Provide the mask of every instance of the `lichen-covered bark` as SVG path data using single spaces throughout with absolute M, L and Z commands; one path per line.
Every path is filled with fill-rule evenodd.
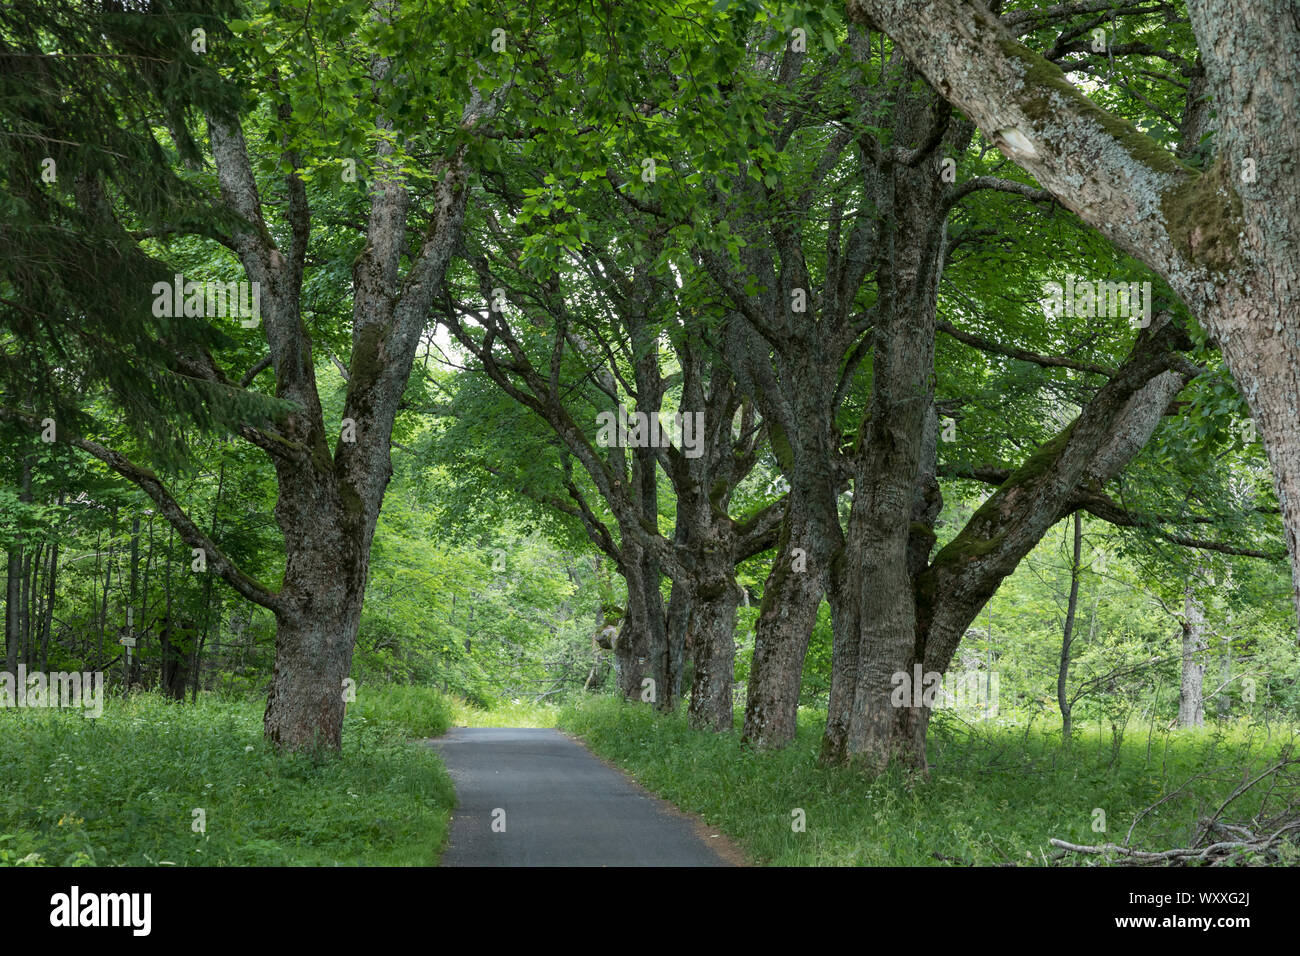
M 853 460 L 854 494 L 843 551 L 833 566 L 830 596 L 833 620 L 832 682 L 821 758 L 830 763 L 851 761 L 877 768 L 896 758 L 913 764 L 918 747 L 923 765 L 925 714 L 892 706 L 895 673 L 911 673 L 920 652 L 912 578 L 924 568 L 934 541 L 933 524 L 943 500 L 934 476 L 937 450 L 937 421 L 933 402 L 937 285 L 942 270 L 948 188 L 939 172 L 940 146 L 962 149 L 974 130 L 967 124 L 951 122 L 949 107 L 906 62 L 899 62 L 883 82 L 891 89 L 891 142 L 919 145 L 905 152 L 878 150 L 871 157 L 870 182 L 878 236 L 872 259 L 878 292 L 872 339 L 871 397 Z
M 794 740 L 803 662 L 828 578 L 827 573 L 833 547 L 824 513 L 820 520 L 811 514 L 809 500 L 795 490 L 788 498 L 785 519 L 774 565 L 764 584 L 764 594 L 755 631 L 754 651 L 749 676 L 743 738 L 758 748 L 782 748 Z
M 689 713 L 691 726 L 720 732 L 732 729 L 737 613 L 741 592 L 735 578 L 735 565 L 770 545 L 771 514 L 760 513 L 741 526 L 729 514 L 732 492 L 754 465 L 757 434 L 753 404 L 743 402 L 727 364 L 707 357 L 697 328 L 676 343 L 683 370 L 681 409 L 701 413 L 704 426 L 699 456 L 690 458 L 674 453 L 669 455 L 669 474 L 677 494 L 678 548 L 687 575 L 673 584 L 688 596 L 692 654 L 692 680 Z
M 854 698 L 844 749 L 850 761 L 881 768 L 897 756 L 907 763 L 924 763 L 924 737 L 920 739 L 921 754 L 910 753 L 918 743 L 914 727 L 921 715 L 893 706 L 894 673 L 911 673 L 917 656 L 917 619 L 909 567 L 914 505 L 925 451 L 933 454 L 934 424 L 933 402 L 936 301 L 944 232 L 943 186 L 936 155 L 913 168 L 885 166 L 881 173 L 892 181 L 880 204 L 889 253 L 878 273 L 881 303 L 874 333 L 872 397 L 858 452 L 849 540 L 856 549 L 858 641 Z M 925 440 L 927 423 L 930 427 L 929 449 Z
M 734 581 L 734 566 L 724 559 L 716 562 L 714 573 L 698 587 L 692 611 L 693 675 L 688 719 L 693 727 L 719 732 L 731 730 L 733 723 L 732 685 L 734 672 L 736 619 L 741 591 Z
M 794 740 L 803 664 L 822 597 L 829 587 L 831 566 L 844 541 L 836 510 L 840 482 L 833 465 L 839 459 L 832 422 L 834 379 L 825 372 L 826 343 L 817 340 L 816 327 L 809 323 L 770 357 L 755 355 L 761 346 L 757 335 L 729 337 L 733 365 L 739 367 L 761 409 L 784 476 L 789 486 L 775 560 L 766 579 L 760 613 L 755 626 L 754 654 L 749 676 L 743 738 L 759 748 L 780 748 Z

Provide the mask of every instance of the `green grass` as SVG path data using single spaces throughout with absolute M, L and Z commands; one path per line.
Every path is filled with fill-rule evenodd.
M 1135 723 L 1118 742 L 1095 726 L 1080 729 L 1069 752 L 1061 749 L 1058 729 L 990 724 L 973 727 L 937 715 L 930 742 L 930 780 L 894 771 L 873 780 L 855 771 L 822 767 L 815 763 L 825 715 L 801 710 L 797 741 L 782 751 L 760 754 L 740 745 L 737 733 L 718 735 L 688 729 L 683 712 L 657 716 L 647 707 L 606 697 L 564 708 L 559 726 L 582 737 L 595 752 L 623 766 L 648 788 L 726 832 L 757 862 L 781 865 L 943 865 L 952 863 L 1044 865 L 1056 851 L 1048 842 L 1052 836 L 1078 844 L 1122 843 L 1136 816 L 1163 796 L 1179 792 L 1137 825 L 1132 844 L 1158 850 L 1186 844 L 1196 820 L 1217 808 L 1250 772 L 1257 773 L 1294 735 L 1294 729 L 1246 725 L 1170 733 Z M 1235 801 L 1225 821 L 1246 820 L 1259 809 L 1260 793 L 1252 791 Z M 1105 832 L 1093 830 L 1097 809 L 1105 811 Z M 806 830 L 794 832 L 795 810 L 803 810 Z M 1282 809 L 1276 800 L 1297 798 L 1275 792 L 1270 811 Z
M 438 862 L 455 793 L 441 760 L 432 750 L 407 739 L 441 734 L 451 720 L 450 704 L 428 689 L 361 686 L 345 720 L 343 755 L 321 759 L 276 755 L 261 738 L 264 701 L 201 697 L 196 705 L 176 705 L 152 694 L 107 702 L 99 720 L 60 710 L 0 710 L 0 865 L 430 865 Z M 194 832 L 195 808 L 205 811 L 206 832 Z
M 550 728 L 556 726 L 560 711 L 557 707 L 514 700 L 502 700 L 490 710 L 481 709 L 461 698 L 453 697 L 451 701 L 453 712 L 451 725 L 461 727 L 517 727 Z
M 349 720 L 370 724 L 395 734 L 411 738 L 430 738 L 440 736 L 452 725 L 454 716 L 453 702 L 435 690 L 421 686 L 360 684 L 356 689 L 356 700 L 348 704 L 347 716 Z

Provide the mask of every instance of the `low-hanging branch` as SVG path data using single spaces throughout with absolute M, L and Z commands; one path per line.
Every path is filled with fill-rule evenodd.
M 1060 367 L 1112 377 L 1116 374 L 1116 369 L 1107 366 L 1061 356 L 1047 355 L 995 342 L 991 340 L 959 329 L 951 323 L 943 320 L 936 320 L 936 328 L 958 341 L 983 351 L 1004 356 L 1044 367 Z
M 57 441 L 88 453 L 140 488 L 155 502 L 164 518 L 173 526 L 187 545 L 204 552 L 208 569 L 218 575 L 246 599 L 278 613 L 283 603 L 278 595 L 245 573 L 200 529 L 152 471 L 134 463 L 117 451 L 78 436 L 62 433 L 56 428 L 54 436 Z M 43 424 L 36 416 L 0 406 L 0 418 L 41 431 Z
M 1180 546 L 1232 555 L 1278 561 L 1286 558 L 1286 552 L 1281 550 L 1269 551 L 1243 547 L 1218 541 L 1196 538 L 1176 532 L 1171 532 L 1158 527 L 1158 523 L 1180 520 L 1166 516 L 1137 514 L 1129 511 L 1102 492 L 1080 490 L 1076 495 L 1077 507 L 1082 508 L 1094 516 L 1120 527 L 1144 528 L 1164 539 Z M 1196 523 L 1215 523 L 1215 519 L 1202 516 L 1190 516 L 1184 520 Z
M 1177 516 L 1132 512 L 1102 492 L 1080 488 L 1076 490 L 1073 502 L 1073 510 L 1081 509 L 1098 518 L 1116 526 L 1148 530 L 1165 540 L 1183 547 L 1245 557 L 1276 561 L 1286 559 L 1286 552 L 1281 550 L 1268 551 L 1240 546 L 1210 539 L 1199 538 L 1163 529 L 1159 525 L 1179 522 L 1216 525 L 1225 521 L 1222 516 L 1193 515 Z M 964 479 L 1000 487 L 1014 471 L 1006 465 L 980 465 L 975 467 L 941 466 L 937 471 L 941 477 Z M 1277 514 L 1277 508 L 1257 507 L 1252 512 L 1263 514 Z

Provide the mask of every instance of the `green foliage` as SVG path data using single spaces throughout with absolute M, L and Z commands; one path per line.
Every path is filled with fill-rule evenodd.
M 560 709 L 545 702 L 533 703 L 516 699 L 499 700 L 493 703 L 491 709 L 483 709 L 463 699 L 452 697 L 453 721 L 455 727 L 527 727 L 540 728 L 556 726 Z
M 455 793 L 442 763 L 429 747 L 408 743 L 409 731 L 445 727 L 450 711 L 447 702 L 434 696 L 387 690 L 368 701 L 369 720 L 350 713 L 345 724 L 343 754 L 324 760 L 273 754 L 262 739 L 262 701 L 205 696 L 194 706 L 177 706 L 151 694 L 107 701 L 102 717 L 93 720 L 65 710 L 0 710 L 0 731 L 8 743 L 0 754 L 0 864 L 73 866 L 434 865 L 441 850 Z M 195 808 L 205 810 L 206 833 L 193 832 Z
M 1214 345 L 1173 305 L 1193 334 L 1200 373 L 1128 471 L 1104 490 L 1135 517 L 1122 531 L 1089 520 L 1070 681 L 1078 738 L 1066 756 L 1055 751 L 1056 680 L 1070 563 L 1056 527 L 1005 581 L 962 641 L 954 666 L 1000 675 L 1000 722 L 968 728 L 950 713 L 935 717 L 930 787 L 896 776 L 871 781 L 813 764 L 832 668 L 829 606 L 822 604 L 804 662 L 799 742 L 767 756 L 606 699 L 574 708 L 593 662 L 592 630 L 619 619 L 628 602 L 610 558 L 593 547 L 573 501 L 620 538 L 596 483 L 544 423 L 461 352 L 434 333 L 423 342 L 394 431 L 393 476 L 373 540 L 341 762 L 275 758 L 262 747 L 259 712 L 274 658 L 275 619 L 189 567 L 189 553 L 141 493 L 123 487 L 104 466 L 0 424 L 0 543 L 33 583 L 26 599 L 50 621 L 24 637 L 23 656 L 53 668 L 122 670 L 116 634 L 132 616 L 139 637 L 132 680 L 159 682 L 164 623 L 184 630 L 202 687 L 228 693 L 180 708 L 138 695 L 91 724 L 68 714 L 0 713 L 9 748 L 0 757 L 0 862 L 23 864 L 432 862 L 452 797 L 436 757 L 405 742 L 461 726 L 569 726 L 676 800 L 730 829 L 760 860 L 791 863 L 1041 862 L 1049 835 L 1086 841 L 1089 804 L 1129 818 L 1213 757 L 1242 773 L 1277 745 L 1259 746 L 1251 720 L 1296 722 L 1300 696 L 1286 568 L 1265 558 L 1283 547 L 1265 459 Z M 274 590 L 286 559 L 276 520 L 277 472 L 261 451 L 219 439 L 239 421 L 268 421 L 282 412 L 272 370 L 241 391 L 176 372 L 173 351 L 206 352 L 236 380 L 266 355 L 266 330 L 153 317 L 148 290 L 176 272 L 237 281 L 244 268 L 220 240 L 234 224 L 210 209 L 219 190 L 205 153 L 202 113 L 239 111 L 267 209 L 286 206 L 285 173 L 300 175 L 312 212 L 301 304 L 327 433 L 341 426 L 353 340 L 351 292 L 381 143 L 412 197 L 411 255 L 433 216 L 440 158 L 464 148 L 471 192 L 463 237 L 435 306 L 473 322 L 485 306 L 481 258 L 504 283 L 516 342 L 491 341 L 498 353 L 551 372 L 566 417 L 592 441 L 597 411 L 638 400 L 637 368 L 652 358 L 668 412 L 683 403 L 684 343 L 721 367 L 719 338 L 736 303 L 702 261 L 710 253 L 739 268 L 744 296 L 762 297 L 795 255 L 817 291 L 859 224 L 867 237 L 884 225 L 864 153 L 899 145 L 900 97 L 920 83 L 887 67 L 887 39 L 854 45 L 840 4 L 708 0 L 616 5 L 401 1 L 380 19 L 371 0 L 152 3 L 149 18 L 109 2 L 113 15 L 91 21 L 85 5 L 17 0 L 0 18 L 0 399 L 161 466 L 178 501 L 242 568 Z M 1059 206 L 977 190 L 949 212 L 938 318 L 995 348 L 938 335 L 933 373 L 937 400 L 957 429 L 938 449 L 945 501 L 935 545 L 949 545 L 991 493 L 975 470 L 1033 468 L 1131 348 L 1136 332 L 1118 316 L 1045 317 L 1043 285 L 1071 274 L 1153 281 L 1159 303 L 1170 291 Z M 1160 58 L 1118 56 L 1088 94 L 1162 144 L 1176 140 L 1185 84 L 1162 82 Z M 1177 709 L 1178 614 L 1189 583 L 1206 603 L 1211 730 L 1172 736 L 1163 729 Z M 767 421 L 758 464 L 730 496 L 736 520 L 775 500 L 793 439 Z M 1159 12 L 1107 19 L 1111 42 L 1143 43 L 1193 60 L 1191 30 Z M 748 681 L 770 551 L 736 569 L 747 598 L 737 621 L 736 680 Z M 853 448 L 871 404 L 874 357 L 865 355 L 833 416 L 844 450 Z M 1208 778 L 1142 831 L 1144 840 L 1176 842 L 1195 807 L 1224 793 L 1227 776 Z M 954 155 L 959 184 L 984 176 L 1033 183 L 979 135 Z M 461 118 L 474 94 L 501 104 L 492 136 L 475 136 Z M 808 35 L 807 69 L 788 85 L 779 66 L 795 28 Z M 876 305 L 878 260 L 846 297 L 855 317 Z M 679 511 L 662 474 L 657 512 L 645 522 L 671 534 Z M 1004 351 L 1069 357 L 1074 368 L 1006 356 Z M 184 40 L 200 24 L 211 52 L 196 56 Z M 208 808 L 208 834 L 191 834 L 188 812 Z M 808 811 L 809 833 L 790 833 L 791 808 Z M 1043 49 L 1061 36 L 1056 24 L 1028 36 Z M 864 261 L 888 245 L 879 234 L 856 249 Z M 389 80 L 371 82 L 373 57 L 388 62 Z M 826 144 L 843 134 L 850 147 L 826 161 Z M 38 175 L 47 152 L 60 172 L 51 183 Z M 825 355 L 827 374 L 839 374 L 846 356 Z M 1216 692 L 1215 663 L 1234 668 Z
M 348 718 L 358 724 L 373 726 L 394 734 L 412 738 L 430 738 L 441 736 L 452 724 L 457 711 L 456 703 L 431 688 L 417 686 L 364 684 L 356 689 L 356 701 L 349 704 Z
M 221 75 L 224 22 L 239 6 L 229 0 L 152 3 L 146 15 L 126 4 L 67 4 L 19 0 L 0 9 L 0 220 L 0 401 L 55 422 L 66 432 L 87 429 L 103 410 L 81 400 L 102 390 L 131 436 L 148 443 L 171 465 L 185 457 L 188 428 L 228 428 L 238 419 L 263 420 L 275 407 L 174 371 L 174 350 L 196 352 L 228 344 L 229 336 L 209 323 L 153 314 L 154 282 L 171 282 L 174 270 L 138 240 L 179 229 L 211 234 L 227 225 L 179 170 L 202 154 L 189 125 L 205 110 L 226 116 L 239 104 L 239 89 Z M 213 56 L 193 51 L 189 37 L 193 28 L 209 33 Z

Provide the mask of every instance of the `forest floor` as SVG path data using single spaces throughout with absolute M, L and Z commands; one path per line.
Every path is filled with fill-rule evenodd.
M 1186 846 L 1199 822 L 1229 801 L 1222 820 L 1247 824 L 1257 812 L 1275 812 L 1297 795 L 1276 787 L 1255 787 L 1232 796 L 1296 741 L 1297 727 L 1243 723 L 1178 731 L 1134 722 L 1120 735 L 1092 724 L 1077 729 L 1071 748 L 1061 748 L 1059 728 L 992 723 L 973 725 L 937 718 L 931 732 L 929 781 L 895 771 L 872 780 L 856 772 L 816 763 L 825 714 L 801 710 L 797 741 L 783 751 L 759 754 L 740 744 L 738 733 L 720 735 L 688 729 L 683 712 L 658 716 L 647 707 L 601 697 L 563 709 L 559 726 L 579 736 L 592 750 L 630 772 L 650 790 L 729 835 L 754 861 L 777 865 L 1037 865 L 1096 862 L 1097 857 L 1061 857 L 1051 838 L 1083 845 L 1126 842 L 1150 850 Z
M 0 864 L 69 866 L 432 865 L 438 861 L 455 797 L 450 779 L 437 754 L 410 741 L 443 733 L 451 721 L 450 703 L 424 688 L 361 686 L 345 720 L 342 759 L 276 755 L 262 739 L 265 698 L 249 699 L 203 694 L 196 704 L 177 705 L 151 693 L 105 701 L 103 715 L 94 720 L 66 710 L 2 709 L 0 719 Z

